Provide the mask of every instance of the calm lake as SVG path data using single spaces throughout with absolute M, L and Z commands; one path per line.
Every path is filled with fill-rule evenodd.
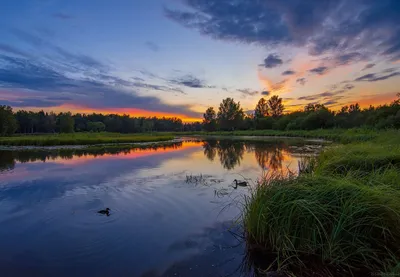
M 245 244 L 240 238 L 241 233 L 240 226 L 234 222 L 240 215 L 240 204 L 244 196 L 250 192 L 248 187 L 233 188 L 233 179 L 248 181 L 251 188 L 263 174 L 276 171 L 296 173 L 300 157 L 318 152 L 322 146 L 317 142 L 294 139 L 276 139 L 264 141 L 245 138 L 232 140 L 216 138 L 212 140 L 188 139 L 171 144 L 127 149 L 97 149 L 0 151 L 0 276 L 147 276 L 249 276 L 253 273 L 243 262 L 245 258 Z M 109 216 L 98 214 L 97 211 L 108 207 L 112 210 Z

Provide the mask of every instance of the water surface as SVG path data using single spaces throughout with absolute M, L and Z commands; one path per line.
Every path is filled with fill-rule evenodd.
M 218 276 L 249 276 L 251 272 L 244 270 L 243 263 L 245 245 L 235 234 L 240 234 L 240 227 L 233 222 L 240 214 L 238 204 L 249 189 L 245 188 L 234 189 L 231 185 L 234 179 L 247 180 L 254 187 L 260 177 L 267 172 L 297 172 L 297 161 L 303 156 L 319 150 L 321 146 L 314 142 L 294 140 L 245 141 L 216 138 L 212 140 L 188 139 L 173 144 L 120 150 L 115 148 L 90 150 L 79 149 L 63 150 L 0 151 L 0 260 L 1 276 Z M 95 212 L 106 207 L 111 209 L 111 216 L 103 216 Z

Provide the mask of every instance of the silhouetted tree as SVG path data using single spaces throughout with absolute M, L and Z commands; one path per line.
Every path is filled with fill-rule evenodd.
M 11 107 L 9 106 L 0 106 L 0 136 L 8 136 L 14 134 L 14 133 L 17 129 L 18 125 L 14 115 Z
M 278 117 L 282 115 L 284 110 L 284 106 L 282 103 L 282 98 L 280 98 L 277 95 L 273 96 L 268 100 L 268 102 L 269 110 L 272 117 Z
M 269 115 L 269 109 L 268 102 L 263 98 L 261 98 L 257 104 L 255 108 L 254 115 L 256 120 L 257 119 L 263 118 Z
M 227 98 L 222 101 L 222 102 L 219 107 L 219 109 L 217 117 L 219 125 L 222 130 L 233 130 L 239 126 L 243 120 L 244 116 L 244 113 L 241 107 L 239 102 L 237 103 L 231 98 Z
M 215 131 L 217 127 L 216 114 L 213 107 L 209 107 L 203 115 L 203 126 L 204 130 L 209 132 L 211 131 Z
M 349 107 L 348 112 L 351 113 L 359 112 L 361 111 L 360 107 L 358 103 L 354 104 L 351 104 Z
M 67 112 L 69 113 L 61 113 L 59 116 L 59 124 L 58 122 L 60 132 L 63 133 L 70 133 L 74 132 L 74 119 L 71 114 L 71 113 Z

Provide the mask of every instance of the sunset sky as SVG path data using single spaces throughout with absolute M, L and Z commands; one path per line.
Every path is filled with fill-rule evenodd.
M 240 102 L 245 111 L 252 111 L 261 97 L 282 96 L 287 110 L 296 110 L 309 103 L 319 103 L 335 109 L 343 105 L 358 102 L 363 106 L 376 105 L 392 102 L 400 90 L 400 0 L 394 0 L 84 0 L 2 0 L 0 4 L 0 105 L 9 105 L 16 109 L 83 112 L 126 113 L 136 116 L 179 116 L 185 121 L 199 120 L 208 106 L 217 107 L 223 98 L 231 97 Z

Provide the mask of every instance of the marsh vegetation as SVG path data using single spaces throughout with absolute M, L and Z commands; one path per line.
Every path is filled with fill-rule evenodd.
M 303 170 L 298 177 L 291 175 L 276 175 L 263 179 L 245 202 L 244 219 L 245 233 L 249 251 L 253 254 L 265 258 L 257 265 L 261 271 L 272 269 L 296 276 L 367 276 L 373 274 L 389 274 L 400 273 L 400 204 L 400 132 L 394 131 L 376 137 L 365 142 L 357 142 L 329 147 L 315 158 L 301 163 Z

